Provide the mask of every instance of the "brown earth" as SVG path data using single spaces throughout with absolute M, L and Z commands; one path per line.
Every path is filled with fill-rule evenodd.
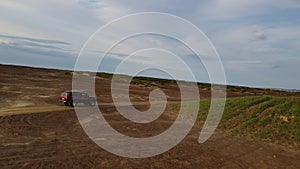
M 202 144 L 198 143 L 199 132 L 202 126 L 200 122 L 196 123 L 187 137 L 180 143 L 169 151 L 153 157 L 141 159 L 133 159 L 116 156 L 99 147 L 86 135 L 78 121 L 76 114 L 72 108 L 61 106 L 58 102 L 58 96 L 63 90 L 71 88 L 71 76 L 64 71 L 0 65 L 0 94 L 1 98 L 0 107 L 0 168 L 300 168 L 300 155 L 299 150 L 283 147 L 241 137 L 228 136 L 225 131 L 220 129 L 206 142 Z M 158 134 L 167 129 L 173 122 L 168 108 L 159 119 L 147 124 L 139 124 L 124 120 L 114 108 L 110 94 L 110 79 L 96 78 L 96 94 L 99 104 L 104 116 L 113 128 L 124 134 L 134 137 L 145 137 Z M 144 110 L 149 109 L 148 100 L 149 91 L 161 87 L 168 97 L 168 101 L 180 101 L 178 89 L 175 85 L 166 86 L 162 85 L 146 86 L 138 84 L 130 87 L 130 96 L 137 109 Z M 201 99 L 209 98 L 210 90 L 200 90 Z M 235 92 L 228 92 L 229 97 L 243 96 L 246 94 Z

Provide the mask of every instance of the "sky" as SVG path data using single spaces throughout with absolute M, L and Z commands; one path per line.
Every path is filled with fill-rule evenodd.
M 128 0 L 70 0 L 60 1 L 56 0 L 48 1 L 28 0 L 24 1 L 10 0 L 0 0 L 0 64 L 8 64 L 65 69 L 73 69 L 80 50 L 91 35 L 101 27 L 120 17 L 141 12 L 158 12 L 172 14 L 189 21 L 205 33 L 216 49 L 224 67 L 227 84 L 257 87 L 295 89 L 300 89 L 300 79 L 298 75 L 300 71 L 300 0 L 200 0 L 188 0 L 184 1 L 176 0 L 154 0 L 150 1 Z M 193 71 L 197 80 L 201 82 L 210 82 L 205 68 L 193 53 L 189 51 L 179 42 L 169 38 L 155 35 L 144 35 L 131 38 L 117 45 L 103 61 L 98 71 L 113 72 L 123 59 L 135 52 L 136 56 L 131 59 L 128 68 L 132 68 L 136 65 L 146 65 L 174 71 L 177 79 L 184 79 L 185 74 L 170 52 L 175 53 L 181 57 Z M 126 28 L 135 29 L 142 25 L 138 22 L 127 24 Z M 152 71 L 149 75 L 160 77 L 165 77 L 164 73 Z M 108 44 L 115 34 L 103 38 Z M 184 32 L 187 39 L 193 37 L 190 32 Z M 146 50 L 150 48 L 159 48 L 165 50 Z M 202 60 L 210 59 L 203 54 Z M 100 55 L 102 51 L 96 51 Z M 177 28 L 169 28 L 173 30 Z

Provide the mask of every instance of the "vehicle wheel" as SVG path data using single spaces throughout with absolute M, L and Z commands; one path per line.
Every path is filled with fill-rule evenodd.
M 69 103 L 68 102 L 64 102 L 65 107 L 66 106 L 69 106 Z
M 77 105 L 77 103 L 75 102 L 71 102 L 71 106 L 74 107 L 78 106 Z
M 95 106 L 96 104 L 93 100 L 90 104 L 91 106 Z

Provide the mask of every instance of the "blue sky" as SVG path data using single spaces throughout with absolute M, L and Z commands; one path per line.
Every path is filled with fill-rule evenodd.
M 202 1 L 190 0 L 185 1 L 173 0 L 154 0 L 150 1 L 126 0 L 109 1 L 105 0 L 86 0 L 46 1 L 28 0 L 24 1 L 10 0 L 1 0 L 0 5 L 0 64 L 12 64 L 69 69 L 73 69 L 79 51 L 87 39 L 99 28 L 109 22 L 122 16 L 139 12 L 161 12 L 173 14 L 188 20 L 202 30 L 212 42 L 217 50 L 223 63 L 228 84 L 233 84 L 260 87 L 283 88 L 293 88 L 300 89 L 300 79 L 298 75 L 300 71 L 300 0 L 294 0 L 206 0 Z M 128 40 L 124 45 L 114 49 L 114 53 L 107 57 L 100 68 L 101 71 L 113 72 L 116 65 L 120 63 L 120 59 L 128 54 L 128 47 L 135 46 L 131 49 L 141 49 L 146 46 L 156 45 L 172 51 L 178 49 L 176 42 L 160 37 L 143 36 Z M 195 71 L 196 77 L 199 81 L 210 82 L 200 63 L 196 63 L 194 56 L 183 52 L 182 57 Z M 154 66 L 169 61 L 172 65 L 172 58 L 166 58 L 155 56 L 151 59 L 151 54 L 140 53 L 141 57 L 134 60 L 131 64 L 146 64 Z M 178 67 L 178 74 L 182 73 Z M 133 27 L 139 25 L 134 23 Z

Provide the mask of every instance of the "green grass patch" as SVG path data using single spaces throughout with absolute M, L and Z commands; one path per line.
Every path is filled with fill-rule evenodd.
M 249 97 L 231 98 L 227 99 L 222 119 L 218 127 L 228 131 L 234 135 L 239 135 L 266 140 L 276 143 L 288 144 L 295 143 L 300 146 L 300 98 L 296 97 L 283 97 L 261 96 L 256 96 L 254 97 Z M 210 107 L 210 100 L 202 100 L 200 103 L 200 107 L 198 115 L 199 120 L 204 122 L 207 117 L 208 112 Z M 174 104 L 173 107 L 175 106 L 177 109 L 181 106 L 178 104 Z
M 224 115 L 220 126 L 226 129 L 228 129 L 234 134 L 241 135 L 245 135 L 253 137 L 258 138 L 269 140 L 273 142 L 282 142 L 287 143 L 292 142 L 296 142 L 300 143 L 300 124 L 299 120 L 300 116 L 300 99 L 293 97 L 288 98 L 288 97 L 248 97 L 244 98 L 240 98 L 228 99 L 228 103 L 225 108 Z

